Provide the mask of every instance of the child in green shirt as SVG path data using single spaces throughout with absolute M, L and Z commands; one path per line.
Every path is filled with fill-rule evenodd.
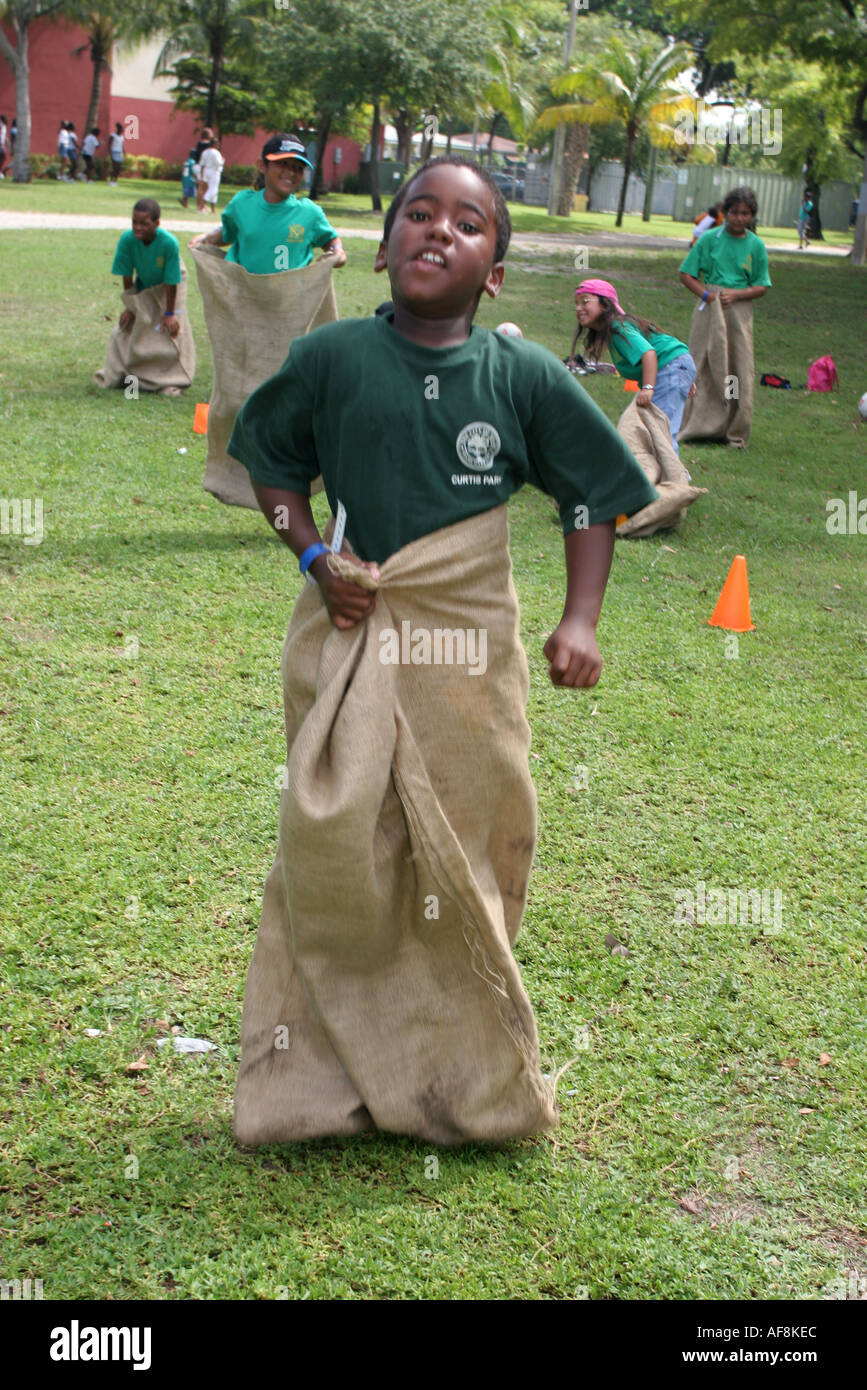
M 504 501 L 527 480 L 557 497 L 565 537 L 566 593 L 563 616 L 543 645 L 551 683 L 571 689 L 595 686 L 602 666 L 595 632 L 613 553 L 615 517 L 646 505 L 656 495 L 614 428 L 558 359 L 539 345 L 473 327 L 480 297 L 500 294 L 511 227 L 505 201 L 490 176 L 466 157 L 433 159 L 403 186 L 389 208 L 374 269 L 390 275 L 392 313 L 326 325 L 294 341 L 282 370 L 251 395 L 238 416 L 228 451 L 248 466 L 261 509 L 305 574 L 283 655 L 288 760 L 282 785 L 280 849 L 268 885 L 245 1001 L 235 1132 L 244 1144 L 380 1128 L 446 1143 L 529 1134 L 554 1122 L 553 1094 L 539 1071 L 535 1022 L 511 949 L 522 915 L 535 837 L 535 796 L 527 773 L 526 678 L 508 557 Z M 352 547 L 322 540 L 308 495 L 320 472 L 329 503 Z
M 574 357 L 579 340 L 584 334 L 588 355 L 596 361 L 607 348 L 620 375 L 641 383 L 635 402 L 643 409 L 654 403 L 668 417 L 674 448 L 678 452 L 677 437 L 686 401 L 695 391 L 696 366 L 686 345 L 676 338 L 663 332 L 648 320 L 625 314 L 620 305 L 615 287 L 608 281 L 593 279 L 583 282 L 575 291 L 577 328 L 570 356 Z
M 738 187 L 730 191 L 722 204 L 726 220 L 720 229 L 707 231 L 685 257 L 680 267 L 680 281 L 701 301 L 694 310 L 689 347 L 697 365 L 697 394 L 684 411 L 680 441 L 699 439 L 723 441 L 738 448 L 747 446 L 751 429 L 754 387 L 753 320 L 752 301 L 764 295 L 771 284 L 765 245 L 749 227 L 759 208 L 752 188 Z
M 266 142 L 257 166 L 265 185 L 258 190 L 246 189 L 235 195 L 223 211 L 221 227 L 192 239 L 189 244 L 191 249 L 203 244 L 228 245 L 227 260 L 238 263 L 251 274 L 268 274 L 305 267 L 313 260 L 313 248 L 321 247 L 326 255 L 333 256 L 335 269 L 345 264 L 346 258 L 342 243 L 321 208 L 309 198 L 299 199 L 294 196 L 303 181 L 305 167 L 312 167 L 299 140 L 289 135 L 275 135 Z
M 175 312 L 177 288 L 182 278 L 179 244 L 174 236 L 160 227 L 161 207 L 153 198 L 142 198 L 134 206 L 132 218 L 132 230 L 122 234 L 118 242 L 111 273 L 123 276 L 123 289 L 136 291 L 158 285 L 165 284 L 165 305 L 163 325 L 170 336 L 175 337 L 179 330 L 179 321 Z M 126 308 L 119 318 L 119 326 L 123 329 L 131 328 L 136 313 Z

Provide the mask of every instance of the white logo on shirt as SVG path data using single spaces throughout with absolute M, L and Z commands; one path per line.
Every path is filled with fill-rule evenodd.
M 500 436 L 494 427 L 486 422 L 473 422 L 462 429 L 457 437 L 456 446 L 457 453 L 464 466 L 476 472 L 483 472 L 491 469 L 495 458 L 501 447 Z

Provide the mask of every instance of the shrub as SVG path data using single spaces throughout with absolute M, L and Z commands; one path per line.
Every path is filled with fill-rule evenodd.
M 30 152 L 30 166 L 31 178 L 56 178 L 60 171 L 60 164 L 58 154 L 45 154 Z
M 359 174 L 355 172 L 346 175 L 342 180 L 340 191 L 347 194 L 357 194 L 361 193 Z
M 234 164 L 225 166 L 223 171 L 222 182 L 229 185 L 247 187 L 252 187 L 256 180 L 258 172 L 254 165 Z

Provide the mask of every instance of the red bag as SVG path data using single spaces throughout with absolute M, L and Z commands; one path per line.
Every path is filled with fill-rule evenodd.
M 807 389 L 814 391 L 829 391 L 839 387 L 837 370 L 834 360 L 831 356 L 824 356 L 811 363 L 808 372 Z

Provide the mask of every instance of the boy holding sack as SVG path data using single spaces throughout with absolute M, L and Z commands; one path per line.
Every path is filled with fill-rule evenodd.
M 280 833 L 246 992 L 234 1127 L 243 1144 L 293 1140 L 379 1128 L 443 1144 L 510 1139 L 550 1127 L 557 1120 L 553 1087 L 540 1073 L 535 1019 L 512 952 L 524 907 L 536 834 L 536 801 L 529 770 L 528 675 L 511 575 L 505 502 L 527 480 L 557 497 L 566 541 L 565 613 L 544 646 L 551 682 L 570 689 L 595 685 L 602 665 L 595 632 L 612 555 L 616 515 L 643 507 L 656 496 L 613 427 L 558 360 L 539 345 L 472 327 L 479 299 L 500 293 L 511 223 L 502 196 L 486 171 L 459 155 L 431 161 L 403 186 L 389 209 L 375 267 L 390 274 L 392 314 L 331 324 L 295 341 L 281 370 L 248 398 L 228 447 L 249 469 L 261 509 L 294 554 L 306 578 L 286 637 L 283 666 L 288 759 L 283 778 Z M 320 471 L 339 533 L 321 539 L 310 510 L 310 486 Z

